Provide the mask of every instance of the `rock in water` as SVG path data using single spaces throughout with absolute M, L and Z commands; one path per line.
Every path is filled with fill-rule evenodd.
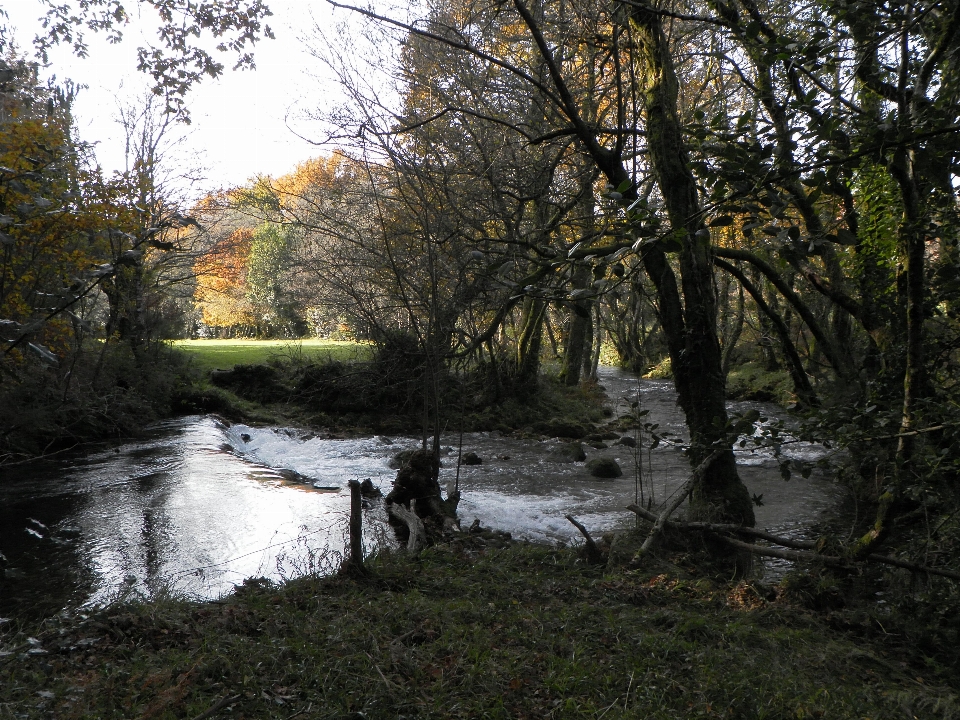
M 545 422 L 541 422 L 534 424 L 533 429 L 542 434 L 553 437 L 572 439 L 579 439 L 588 434 L 589 429 L 581 424 L 562 420 L 558 418 L 553 418 Z
M 482 464 L 482 459 L 474 452 L 468 452 L 463 456 L 462 460 L 462 464 L 470 466 Z
M 559 447 L 552 451 L 551 456 L 555 462 L 564 463 L 580 462 L 586 459 L 586 455 L 581 442 L 573 442 L 571 443 L 562 443 Z
M 611 479 L 621 477 L 623 473 L 619 465 L 614 459 L 608 458 L 597 458 L 586 463 L 586 468 L 594 478 Z

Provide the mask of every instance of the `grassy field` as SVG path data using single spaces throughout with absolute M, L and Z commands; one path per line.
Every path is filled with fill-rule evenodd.
M 485 718 L 669 718 L 812 719 L 953 718 L 960 710 L 957 674 L 917 649 L 894 618 L 867 611 L 813 612 L 761 587 L 696 573 L 662 561 L 645 571 L 606 571 L 581 564 L 573 550 L 521 545 L 499 549 L 466 541 L 427 550 L 417 559 L 394 556 L 373 564 L 370 576 L 305 577 L 279 586 L 251 580 L 235 595 L 210 605 L 171 601 L 115 606 L 77 616 L 53 618 L 39 627 L 0 624 L 0 718 L 306 718 L 310 719 Z
M 188 353 L 198 369 L 205 372 L 217 368 L 227 369 L 239 364 L 262 364 L 274 359 L 334 360 L 345 361 L 368 359 L 370 345 L 353 342 L 315 339 L 291 340 L 175 340 L 171 345 Z

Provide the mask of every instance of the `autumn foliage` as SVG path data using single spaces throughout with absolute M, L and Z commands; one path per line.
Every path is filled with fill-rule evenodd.
M 197 307 L 201 310 L 204 324 L 213 327 L 253 326 L 255 322 L 252 306 L 246 295 L 247 264 L 254 233 L 248 228 L 239 228 L 225 239 L 218 242 L 196 262 L 194 268 L 197 280 L 197 287 L 194 295 Z

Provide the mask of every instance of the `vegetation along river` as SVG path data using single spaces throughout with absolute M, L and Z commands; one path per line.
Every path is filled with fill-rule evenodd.
M 151 596 L 168 591 L 215 599 L 251 575 L 279 579 L 304 572 L 331 570 L 343 547 L 349 503 L 347 480 L 369 478 L 386 493 L 396 473 L 387 464 L 398 451 L 417 446 L 416 438 L 379 436 L 344 439 L 321 438 L 296 429 L 231 426 L 214 416 L 190 416 L 155 425 L 149 436 L 77 460 L 7 469 L 0 485 L 0 550 L 10 562 L 0 583 L 0 616 L 53 613 L 66 606 L 103 602 L 131 593 Z M 652 450 L 650 434 L 638 434 L 639 449 L 608 440 L 608 448 L 585 447 L 588 458 L 615 457 L 625 473 L 616 480 L 592 479 L 583 463 L 557 462 L 558 439 L 528 440 L 484 432 L 464 434 L 462 450 L 477 453 L 483 463 L 460 468 L 459 483 L 463 498 L 458 511 L 465 527 L 478 517 L 484 525 L 508 531 L 517 537 L 546 542 L 573 541 L 579 537 L 564 515 L 573 514 L 595 534 L 635 522 L 626 505 L 638 499 L 661 503 L 689 476 L 689 464 L 677 446 L 664 442 Z M 756 524 L 782 535 L 800 534 L 838 501 L 839 489 L 820 471 L 783 482 L 771 451 L 738 450 L 739 470 L 750 492 L 762 499 Z M 610 368 L 600 370 L 613 412 L 623 414 L 637 401 L 657 430 L 683 436 L 684 426 L 670 381 L 642 380 Z M 389 540 L 385 511 L 375 502 L 366 511 L 364 524 L 369 548 Z M 459 435 L 443 436 L 444 457 L 440 484 L 455 481 Z M 826 456 L 827 449 L 798 441 L 784 446 L 786 456 L 809 461 Z M 733 411 L 756 409 L 772 420 L 781 409 L 761 403 L 730 403 Z

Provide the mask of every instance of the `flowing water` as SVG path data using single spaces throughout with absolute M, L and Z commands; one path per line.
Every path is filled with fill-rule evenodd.
M 150 596 L 169 591 L 205 598 L 219 597 L 250 576 L 276 579 L 334 567 L 343 548 L 349 504 L 348 480 L 369 478 L 386 494 L 396 473 L 387 464 L 397 451 L 418 446 L 416 438 L 379 436 L 344 439 L 316 436 L 298 429 L 230 426 L 214 416 L 191 416 L 156 425 L 148 437 L 73 461 L 5 469 L 0 484 L 0 550 L 10 562 L 0 583 L 0 615 L 52 613 L 68 605 L 99 603 L 133 593 Z M 460 515 L 465 526 L 478 517 L 482 524 L 511 532 L 515 537 L 551 542 L 577 540 L 577 532 L 564 516 L 571 513 L 595 534 L 636 522 L 625 506 L 638 499 L 662 504 L 689 475 L 689 464 L 678 447 L 665 442 L 652 450 L 650 433 L 631 434 L 640 444 L 639 448 L 616 443 L 600 450 L 585 445 L 588 458 L 615 457 L 625 473 L 617 480 L 592 479 L 582 463 L 560 463 L 555 455 L 561 440 L 524 440 L 493 433 L 465 433 L 461 451 L 478 453 L 483 464 L 459 468 Z M 784 482 L 772 451 L 737 451 L 741 475 L 751 493 L 763 499 L 756 511 L 758 527 L 798 537 L 838 501 L 838 489 L 821 473 Z M 601 369 L 601 380 L 615 414 L 627 413 L 634 402 L 648 412 L 644 420 L 682 440 L 685 430 L 670 381 L 641 380 L 613 369 Z M 367 546 L 390 542 L 382 506 L 372 502 L 364 517 Z M 445 436 L 441 485 L 457 481 L 458 435 Z M 784 445 L 785 456 L 813 461 L 827 453 L 821 446 L 800 442 Z M 730 403 L 733 411 L 757 410 L 772 419 L 779 409 L 762 403 Z

